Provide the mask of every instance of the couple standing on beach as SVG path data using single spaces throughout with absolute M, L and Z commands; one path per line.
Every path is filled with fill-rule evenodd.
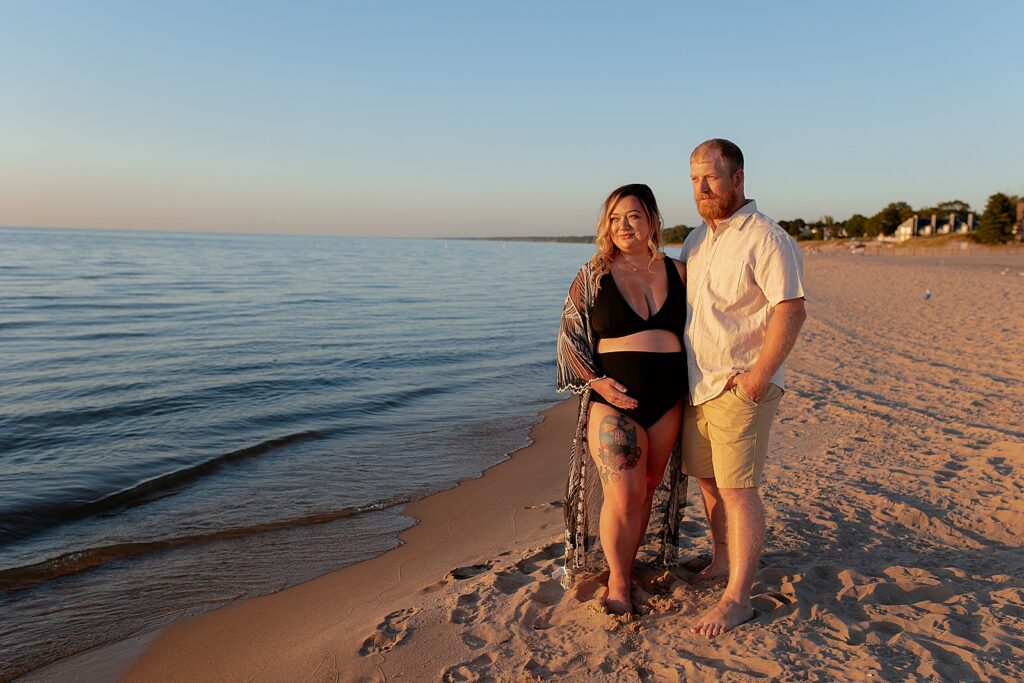
M 597 253 L 577 274 L 565 303 L 558 342 L 558 388 L 580 394 L 580 412 L 572 449 L 566 496 L 566 563 L 563 584 L 570 588 L 592 545 L 594 516 L 610 572 L 605 608 L 616 615 L 632 611 L 630 588 L 633 564 L 649 523 L 655 492 L 669 471 L 661 530 L 662 560 L 671 563 L 676 557 L 687 475 L 697 478 L 711 531 L 714 549 L 710 563 L 691 579 L 693 583 L 726 575 L 728 581 L 721 600 L 691 627 L 691 631 L 711 638 L 754 618 L 749 596 L 765 536 L 765 514 L 759 491 L 772 421 L 784 392 L 783 366 L 805 318 L 802 254 L 792 238 L 745 197 L 743 152 L 729 140 L 711 139 L 696 147 L 690 157 L 691 179 L 698 212 L 705 221 L 687 236 L 678 261 L 664 255 L 661 245 L 661 217 L 652 191 L 644 184 L 617 187 L 605 201 L 596 236 Z M 592 508 L 599 489 L 603 497 L 599 513 Z

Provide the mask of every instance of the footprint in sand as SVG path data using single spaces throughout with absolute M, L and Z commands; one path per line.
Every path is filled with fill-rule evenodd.
M 494 656 L 488 654 L 484 654 L 472 660 L 454 665 L 445 670 L 441 679 L 443 683 L 452 683 L 468 681 L 474 681 L 495 680 L 487 675 L 490 668 L 494 661 Z
M 495 573 L 492 584 L 497 590 L 506 595 L 511 595 L 517 592 L 525 586 L 533 582 L 534 579 L 518 570 L 511 571 L 500 571 Z
M 456 568 L 450 571 L 447 578 L 458 580 L 464 580 L 478 575 L 489 570 L 493 566 L 489 563 L 483 563 Z
M 471 633 L 463 633 L 461 637 L 465 645 L 472 650 L 476 650 L 486 646 L 488 641 Z
M 531 600 L 545 606 L 555 605 L 561 602 L 564 592 L 558 580 L 549 580 L 540 583 L 538 587 L 530 595 Z
M 957 597 L 955 592 L 950 586 L 941 584 L 917 586 L 900 582 L 895 583 L 883 582 L 877 582 L 864 587 L 858 597 L 861 602 L 868 604 L 895 605 L 916 605 L 920 603 L 946 603 L 952 601 Z
M 429 585 L 421 589 L 421 593 L 427 593 L 443 589 L 458 581 L 462 581 L 479 575 L 491 569 L 493 565 L 489 563 L 478 564 L 455 568 L 448 572 L 444 579 Z M 511 553 L 502 553 L 502 555 L 507 555 Z
M 795 597 L 778 592 L 756 595 L 751 598 L 751 604 L 756 613 L 761 615 L 769 613 L 786 606 L 795 602 Z
M 411 634 L 412 630 L 408 624 L 409 618 L 420 610 L 413 608 L 408 608 L 389 613 L 377 627 L 376 632 L 365 639 L 359 651 L 360 656 L 364 656 L 386 652 L 390 650 L 403 641 Z
M 469 625 L 475 622 L 479 613 L 479 606 L 480 596 L 478 591 L 474 591 L 459 596 L 456 603 L 456 607 L 452 611 L 449 618 L 452 623 L 464 625 Z
M 564 543 L 552 543 L 539 550 L 528 555 L 515 564 L 518 570 L 525 574 L 532 574 L 544 567 L 550 565 L 551 561 L 555 560 L 563 556 L 564 552 Z

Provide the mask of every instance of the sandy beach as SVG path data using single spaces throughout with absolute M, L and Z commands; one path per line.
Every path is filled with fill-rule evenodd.
M 634 595 L 638 615 L 610 617 L 599 608 L 602 574 L 584 575 L 572 591 L 562 591 L 556 576 L 562 550 L 562 488 L 575 411 L 574 399 L 554 407 L 532 431 L 533 444 L 474 480 L 407 506 L 420 523 L 402 534 L 403 545 L 377 558 L 265 597 L 237 602 L 148 635 L 73 658 L 29 675 L 26 680 L 79 680 L 176 681 L 751 681 L 755 680 L 1014 681 L 1024 676 L 1024 254 L 1018 250 L 971 256 L 862 257 L 843 253 L 807 254 L 808 322 L 787 367 L 787 393 L 776 421 L 763 494 L 768 514 L 768 538 L 754 589 L 755 621 L 711 641 L 688 632 L 693 619 L 716 602 L 722 583 L 692 587 L 685 581 L 710 547 L 696 486 L 690 486 L 684 558 L 668 570 L 649 565 L 654 548 L 643 548 Z

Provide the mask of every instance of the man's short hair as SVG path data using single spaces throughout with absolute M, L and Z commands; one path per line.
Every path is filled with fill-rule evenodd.
M 706 141 L 697 146 L 691 154 L 691 159 L 701 156 L 701 153 L 713 151 L 717 152 L 725 162 L 731 173 L 744 168 L 744 160 L 742 152 L 738 146 L 729 140 L 718 138 L 714 138 Z

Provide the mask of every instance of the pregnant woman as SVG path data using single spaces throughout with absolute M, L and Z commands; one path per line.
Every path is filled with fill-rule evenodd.
M 558 390 L 569 389 L 581 396 L 578 429 L 574 440 L 566 498 L 566 587 L 572 584 L 574 571 L 585 566 L 589 539 L 588 483 L 597 473 L 603 495 L 599 518 L 599 534 L 610 571 L 605 607 L 610 613 L 621 614 L 632 611 L 630 588 L 634 561 L 648 525 L 655 490 L 662 481 L 669 458 L 678 452 L 683 401 L 687 391 L 686 365 L 682 342 L 685 322 L 685 266 L 661 251 L 661 218 L 654 195 L 648 185 L 632 184 L 617 188 L 606 199 L 596 233 L 597 254 L 577 273 L 565 303 L 558 342 Z M 674 457 L 669 480 L 668 508 L 661 532 L 665 560 L 674 549 L 685 482 Z

